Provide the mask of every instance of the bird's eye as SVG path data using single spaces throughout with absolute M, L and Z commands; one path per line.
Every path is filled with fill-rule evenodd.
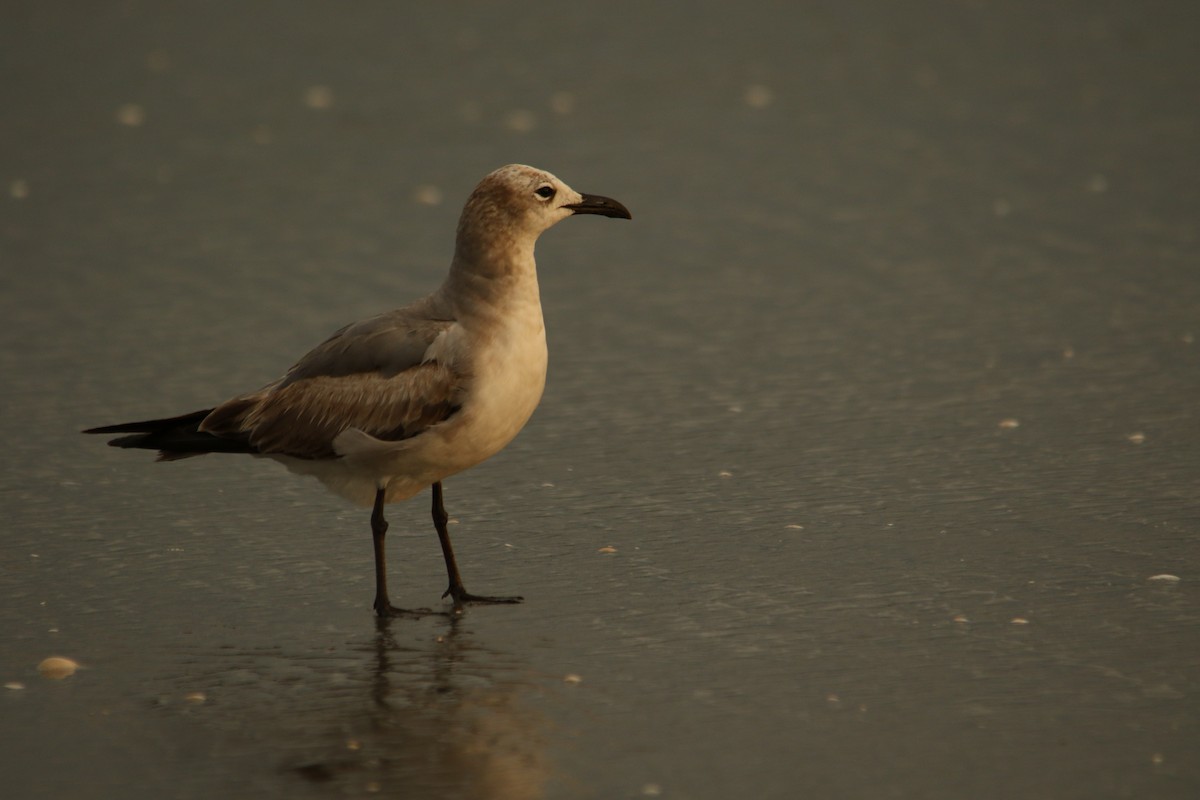
M 543 200 L 548 200 L 554 197 L 555 191 L 553 187 L 548 185 L 544 185 L 535 190 L 535 194 Z

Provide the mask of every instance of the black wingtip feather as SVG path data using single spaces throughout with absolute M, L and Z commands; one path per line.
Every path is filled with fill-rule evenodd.
M 181 428 L 198 426 L 203 419 L 209 415 L 213 409 L 211 408 L 174 417 L 123 423 L 86 429 L 81 432 L 85 434 L 141 433 L 161 432 Z
M 199 430 L 199 425 L 212 412 L 208 409 L 176 417 L 104 426 L 83 430 L 87 434 L 101 434 L 124 433 L 131 434 L 112 439 L 108 442 L 110 446 L 129 449 L 159 450 L 158 461 L 170 461 L 213 452 L 236 453 L 254 453 L 258 452 L 247 440 L 221 437 Z

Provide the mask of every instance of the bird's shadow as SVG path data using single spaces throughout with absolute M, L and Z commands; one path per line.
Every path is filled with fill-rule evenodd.
M 220 748 L 258 749 L 256 762 L 281 779 L 323 784 L 342 793 L 380 792 L 385 796 L 541 798 L 551 772 L 546 751 L 546 721 L 528 702 L 544 684 L 520 659 L 479 645 L 465 618 L 452 614 L 418 626 L 377 618 L 373 636 L 319 652 L 284 652 L 279 648 L 225 651 L 215 656 L 194 656 L 186 683 L 191 697 L 203 696 L 203 703 L 186 708 L 189 715 L 209 722 L 221 738 Z

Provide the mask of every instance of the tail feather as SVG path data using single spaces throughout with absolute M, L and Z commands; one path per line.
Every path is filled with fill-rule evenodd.
M 199 425 L 211 413 L 212 408 L 175 417 L 126 423 L 92 428 L 82 431 L 87 434 L 106 434 L 121 433 L 132 434 L 111 439 L 108 444 L 115 447 L 158 450 L 158 460 L 175 460 L 214 452 L 235 453 L 254 453 L 258 452 L 247 439 L 213 435 L 199 430 Z

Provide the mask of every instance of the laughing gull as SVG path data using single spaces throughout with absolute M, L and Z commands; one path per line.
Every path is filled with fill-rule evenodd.
M 535 243 L 541 233 L 571 215 L 588 214 L 631 219 L 628 209 L 611 198 L 578 193 L 550 173 L 523 165 L 508 165 L 484 177 L 467 200 L 457 228 L 456 246 L 448 277 L 436 292 L 410 305 L 343 327 L 299 360 L 284 376 L 256 391 L 237 396 L 213 408 L 175 417 L 91 428 L 85 434 L 126 434 L 108 442 L 115 447 L 159 450 L 158 460 L 170 461 L 213 452 L 250 454 L 275 460 L 297 473 L 315 476 L 331 490 L 359 505 L 371 507 L 376 587 L 374 609 L 381 617 L 413 613 L 390 605 L 386 582 L 384 507 L 432 486 L 432 513 L 450 581 L 445 594 L 455 603 L 518 603 L 523 598 L 477 596 L 465 591 L 448 534 L 441 481 L 496 454 L 520 432 L 542 398 L 547 366 L 547 350 L 534 256 Z

